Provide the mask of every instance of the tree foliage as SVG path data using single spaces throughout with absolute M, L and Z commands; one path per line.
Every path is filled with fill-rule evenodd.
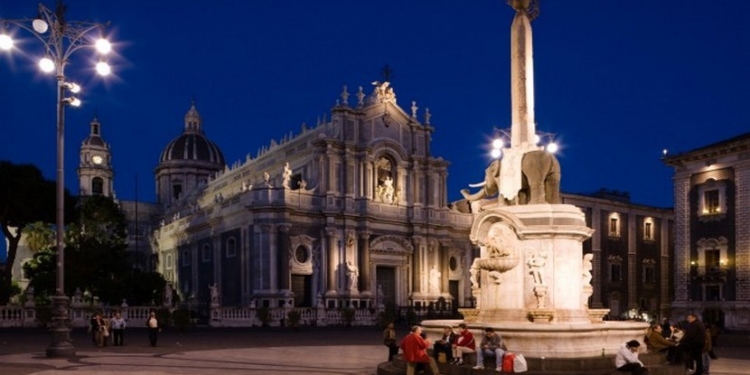
M 153 273 L 142 273 L 132 268 L 127 255 L 127 219 L 118 204 L 109 197 L 99 196 L 80 197 L 76 207 L 74 219 L 68 226 L 66 236 L 65 263 L 65 293 L 70 296 L 79 289 L 99 298 L 101 302 L 117 306 L 125 299 L 131 304 L 146 304 L 152 301 L 159 301 L 165 282 L 161 275 Z M 55 272 L 54 251 L 40 251 L 24 266 L 24 270 L 29 277 L 37 295 L 51 296 L 54 292 Z
M 45 179 L 40 171 L 36 166 L 28 164 L 14 164 L 8 161 L 0 161 L 0 227 L 9 243 L 7 251 L 6 267 L 0 270 L 0 305 L 7 304 L 11 295 L 12 271 L 21 237 L 29 224 L 40 221 L 47 223 L 55 223 L 56 201 L 56 185 L 54 181 Z M 70 208 L 73 200 L 69 193 L 65 190 L 65 202 L 66 208 Z

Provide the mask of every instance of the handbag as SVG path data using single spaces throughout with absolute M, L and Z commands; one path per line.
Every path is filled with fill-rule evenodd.
M 527 362 L 525 358 L 522 354 L 516 354 L 513 363 L 513 369 L 515 373 L 527 372 L 528 368 Z

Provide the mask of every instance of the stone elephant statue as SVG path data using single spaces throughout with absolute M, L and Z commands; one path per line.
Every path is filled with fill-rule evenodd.
M 554 155 L 542 150 L 527 151 L 523 156 L 521 164 L 522 168 L 522 186 L 516 198 L 512 201 L 499 197 L 500 204 L 561 204 L 560 189 L 560 180 L 561 174 L 559 162 Z M 467 188 L 460 191 L 468 201 L 475 201 L 498 194 L 501 163 L 499 159 L 492 162 L 485 170 L 485 177 L 482 183 L 469 185 L 473 187 L 483 187 L 477 192 L 471 195 Z

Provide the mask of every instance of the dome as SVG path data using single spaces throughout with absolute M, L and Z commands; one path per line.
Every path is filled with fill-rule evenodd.
M 184 133 L 174 139 L 166 146 L 161 155 L 160 160 L 160 164 L 172 160 L 189 160 L 209 162 L 223 167 L 226 164 L 222 153 L 216 144 L 206 138 L 203 134 L 197 133 Z
M 89 146 L 108 147 L 106 143 L 101 136 L 101 125 L 96 115 L 90 123 L 91 130 L 90 135 L 82 141 L 82 146 Z
M 184 119 L 184 130 L 182 134 L 174 139 L 166 146 L 161 154 L 160 163 L 164 163 L 170 161 L 192 161 L 207 162 L 216 165 L 218 169 L 224 168 L 225 163 L 224 156 L 216 144 L 211 141 L 203 134 L 202 125 L 202 119 L 193 102 Z

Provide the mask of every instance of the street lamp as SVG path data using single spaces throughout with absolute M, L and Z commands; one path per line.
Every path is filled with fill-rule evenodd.
M 490 156 L 494 159 L 499 159 L 504 155 L 503 150 L 511 145 L 510 139 L 511 139 L 510 131 L 507 129 L 503 129 L 495 128 L 495 136 L 491 143 L 491 147 Z M 551 133 L 542 132 L 538 132 L 535 136 L 535 145 L 547 152 L 554 154 L 559 150 L 559 146 L 555 140 L 555 135 Z
M 76 21 L 69 21 L 65 19 L 66 6 L 59 0 L 54 12 L 39 3 L 37 17 L 33 19 L 0 20 L 0 49 L 8 51 L 14 49 L 14 42 L 8 28 L 12 26 L 28 31 L 44 45 L 44 57 L 39 60 L 39 68 L 46 73 L 55 72 L 57 83 L 57 123 L 56 214 L 56 277 L 55 294 L 52 298 L 53 302 L 52 313 L 52 342 L 45 352 L 48 357 L 69 357 L 75 355 L 75 349 L 70 338 L 69 304 L 64 287 L 64 114 L 66 105 L 79 106 L 82 102 L 76 97 L 67 95 L 80 92 L 80 86 L 66 80 L 64 71 L 71 55 L 76 51 L 85 47 L 95 47 L 102 57 L 96 66 L 97 73 L 107 75 L 112 71 L 103 56 L 112 49 L 110 43 L 102 37 L 107 24 Z M 95 36 L 100 37 L 93 44 L 92 41 Z

